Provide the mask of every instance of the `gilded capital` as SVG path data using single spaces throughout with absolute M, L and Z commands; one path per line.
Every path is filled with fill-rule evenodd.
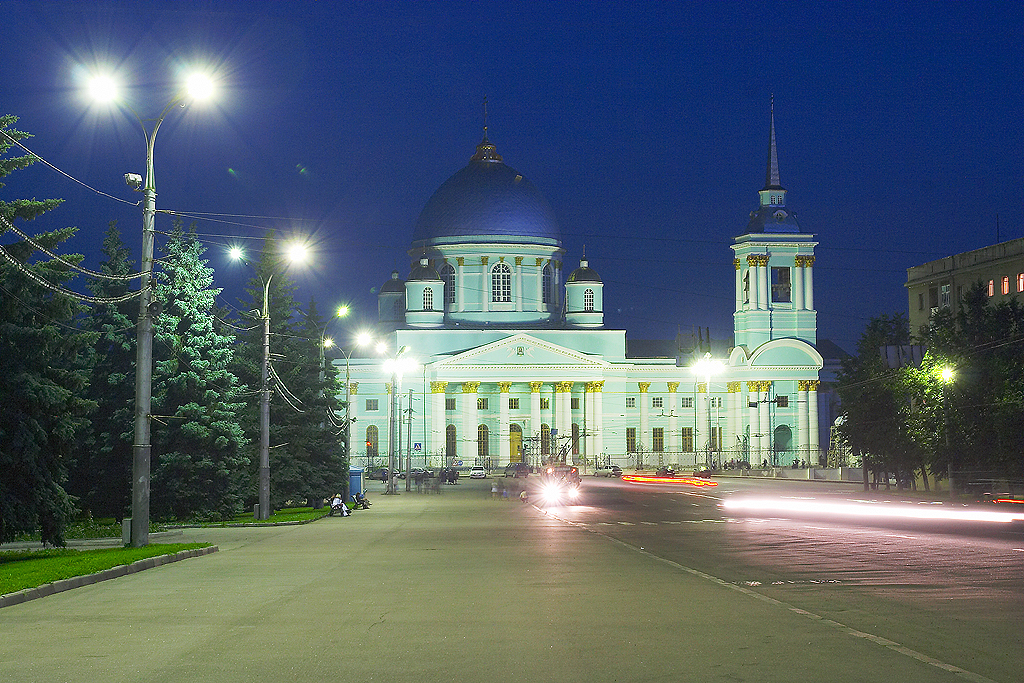
M 386 392 L 387 394 L 391 394 L 392 385 L 389 381 L 385 383 Z
M 514 259 L 515 264 L 517 267 L 522 265 L 523 260 L 523 256 L 516 256 Z
M 456 257 L 456 261 L 458 266 L 464 266 L 464 257 L 458 256 L 460 257 Z
M 803 391 L 817 391 L 819 383 L 819 380 L 798 380 L 798 390 Z
M 481 259 L 481 265 L 486 266 L 488 265 L 489 257 L 487 256 L 482 256 Z
M 648 392 L 651 382 L 638 382 L 638 387 L 641 394 Z
M 555 393 L 570 393 L 572 390 L 573 382 L 569 381 L 560 381 L 555 383 Z
M 468 382 L 462 382 L 462 392 L 465 394 L 476 394 L 481 382 L 477 381 L 470 381 Z
M 499 392 L 502 393 L 508 393 L 510 390 L 512 382 L 498 382 Z
M 669 393 L 676 393 L 680 382 L 668 382 L 667 384 Z
M 604 379 L 600 381 L 596 381 L 588 382 L 586 386 L 586 390 L 592 393 L 601 393 L 603 390 Z
M 731 381 L 727 383 L 727 391 L 730 393 L 738 393 L 742 391 L 741 382 L 737 381 Z
M 438 393 L 442 394 L 446 392 L 446 388 L 449 382 L 443 381 L 431 381 L 430 385 L 432 393 Z
M 734 269 L 738 271 L 741 267 L 741 262 L 739 258 L 734 258 Z
M 359 383 L 357 382 L 349 382 L 349 396 L 353 396 L 357 395 L 358 391 L 358 387 Z
M 531 393 L 539 393 L 544 382 L 533 381 L 529 383 Z
M 535 263 L 536 267 L 540 267 L 543 265 L 544 259 L 539 257 L 535 259 Z
M 697 392 L 700 393 L 707 393 L 708 389 L 708 387 L 707 383 L 703 382 L 698 382 L 697 385 Z

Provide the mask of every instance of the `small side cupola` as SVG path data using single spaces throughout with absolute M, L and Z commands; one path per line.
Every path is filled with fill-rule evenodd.
M 603 327 L 603 283 L 598 273 L 590 267 L 585 255 L 580 262 L 580 266 L 571 273 L 566 281 L 566 324 L 572 327 L 591 328 Z
M 423 256 L 412 268 L 409 277 L 405 283 L 405 321 L 409 326 L 419 328 L 433 328 L 442 327 L 444 320 L 444 282 L 427 257 Z
M 400 279 L 398 271 L 396 270 L 391 273 L 391 278 L 382 285 L 378 294 L 378 319 L 382 326 L 394 329 L 405 324 L 405 283 Z

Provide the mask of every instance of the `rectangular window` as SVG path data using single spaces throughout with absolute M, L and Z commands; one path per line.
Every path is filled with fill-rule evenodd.
M 625 397 L 625 408 L 636 408 L 636 397 Z
M 1009 294 L 1010 290 L 1009 276 L 1003 276 L 1001 283 L 1001 294 L 1005 295 Z
M 550 410 L 550 399 L 542 397 L 540 400 L 540 406 L 541 410 Z
M 722 428 L 717 426 L 712 426 L 711 431 L 710 448 L 714 451 L 722 451 Z
M 923 310 L 924 308 L 924 294 L 919 292 L 918 297 L 918 310 Z
M 791 302 L 791 292 L 790 267 L 771 267 L 771 289 L 773 302 Z
M 663 408 L 663 397 L 651 397 L 651 404 L 652 408 Z
M 520 398 L 509 398 L 509 410 L 519 410 L 519 404 Z
M 789 396 L 776 396 L 776 403 L 779 408 L 785 408 L 789 407 Z
M 938 307 L 938 291 L 937 287 L 930 287 L 929 290 L 929 307 L 933 309 Z
M 1024 273 L 1019 273 L 1017 276 L 1017 293 L 1024 292 Z
M 939 305 L 942 307 L 949 307 L 950 303 L 950 292 L 951 286 L 949 283 L 945 283 L 940 286 L 940 296 Z
M 685 396 L 680 398 L 680 407 L 685 408 L 693 408 L 693 396 Z
M 637 444 L 636 439 L 636 427 L 626 427 L 626 453 L 635 453 Z
M 722 397 L 711 397 L 709 401 L 709 408 L 722 408 Z
M 445 398 L 445 411 L 456 411 L 456 398 Z
M 693 452 L 694 450 L 693 427 L 683 427 L 681 430 L 681 450 L 684 452 Z
M 477 409 L 482 411 L 488 409 L 488 398 L 477 397 Z
M 989 297 L 993 297 L 995 295 L 994 280 L 989 279 L 987 289 Z
M 378 399 L 366 399 L 365 404 L 365 411 L 379 411 L 379 403 Z
M 577 397 L 572 397 L 570 401 L 572 410 L 580 410 L 580 399 Z
M 658 427 L 653 428 L 652 437 L 652 449 L 656 452 L 664 452 L 664 428 Z

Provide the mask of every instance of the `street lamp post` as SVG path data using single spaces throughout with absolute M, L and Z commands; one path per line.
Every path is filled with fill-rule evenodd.
M 950 500 L 955 500 L 956 496 L 955 494 L 952 470 L 952 452 L 949 413 L 948 389 L 955 376 L 953 369 L 947 366 L 940 369 L 940 374 L 943 384 L 942 392 L 943 396 L 944 430 L 944 435 L 947 463 L 947 479 L 949 487 Z
M 401 346 L 394 356 L 385 361 L 384 369 L 390 372 L 392 378 L 390 395 L 388 483 L 384 494 L 391 495 L 396 494 L 395 485 L 395 462 L 400 459 L 400 453 L 396 453 L 400 429 L 400 422 L 398 412 L 398 396 L 402 370 L 401 356 L 409 350 L 409 346 Z
M 144 180 L 133 174 L 125 174 L 125 181 L 137 191 L 141 187 L 144 197 L 140 292 L 140 311 L 137 323 L 137 339 L 133 457 L 131 544 L 134 548 L 148 545 L 150 506 L 151 446 L 151 430 L 150 419 L 152 398 L 153 324 L 154 311 L 151 286 L 154 260 L 156 197 L 154 167 L 154 149 L 156 136 L 165 118 L 179 103 L 185 108 L 187 101 L 207 99 L 212 93 L 212 82 L 204 74 L 194 74 L 188 80 L 185 88 L 177 93 L 163 108 L 150 131 L 141 116 L 129 105 L 123 104 L 135 117 L 141 126 L 146 142 L 146 175 Z M 101 76 L 93 79 L 89 87 L 93 98 L 100 101 L 115 101 L 118 97 L 118 87 L 110 77 Z
M 703 357 L 691 366 L 692 371 L 698 375 L 703 375 L 705 382 L 706 391 L 707 417 L 707 464 L 709 468 L 712 466 L 712 425 L 711 402 L 711 394 L 710 379 L 713 374 L 718 374 L 724 369 L 724 365 L 721 361 L 712 359 L 710 352 L 706 352 Z

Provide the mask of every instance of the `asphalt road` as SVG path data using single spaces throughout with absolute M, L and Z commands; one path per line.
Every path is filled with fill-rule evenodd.
M 443 488 L 443 494 L 372 495 L 372 509 L 299 527 L 188 530 L 184 538 L 215 542 L 221 551 L 0 610 L 0 679 L 23 682 L 98 681 L 555 681 L 1020 681 L 1020 636 L 1008 621 L 1019 613 L 1020 586 L 1006 585 L 1002 614 L 988 620 L 981 609 L 970 616 L 966 598 L 950 606 L 922 592 L 899 598 L 907 586 L 890 582 L 905 554 L 883 553 L 885 571 L 858 583 L 837 552 L 818 571 L 813 564 L 839 531 L 814 532 L 789 523 L 724 520 L 713 493 L 635 487 L 586 478 L 584 505 L 545 509 L 490 497 L 491 480 Z M 976 539 L 991 563 L 1013 544 L 1005 538 Z M 843 541 L 851 551 L 871 544 L 850 533 Z
M 584 528 L 730 585 L 743 588 L 847 629 L 890 641 L 921 656 L 995 680 L 1024 681 L 1024 535 L 1021 524 L 930 522 L 882 519 L 867 523 L 824 515 L 787 518 L 770 513 L 731 516 L 719 504 L 732 497 L 870 504 L 885 502 L 934 509 L 935 504 L 895 493 L 866 495 L 856 486 L 807 482 L 722 479 L 711 489 L 677 484 L 634 484 L 585 476 L 581 505 L 551 508 L 551 513 Z M 738 641 L 748 640 L 774 628 L 768 623 L 759 631 L 735 634 Z

